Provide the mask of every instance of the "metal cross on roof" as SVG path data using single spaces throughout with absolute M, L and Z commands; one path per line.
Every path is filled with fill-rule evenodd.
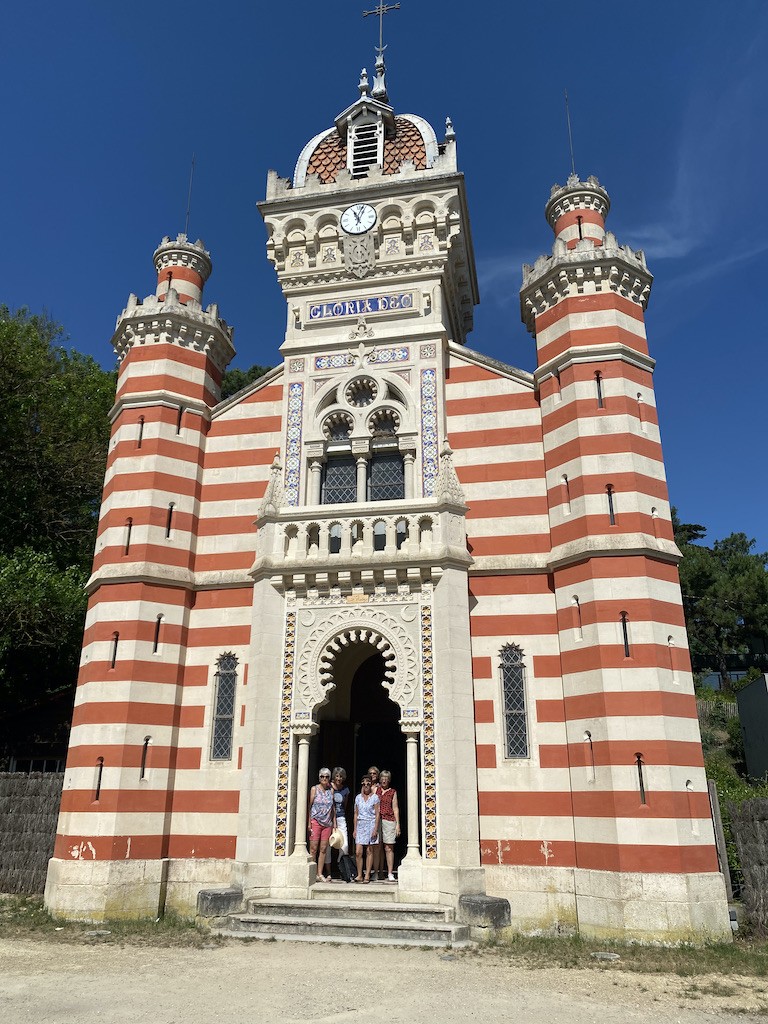
M 364 11 L 362 16 L 378 15 L 380 24 L 379 29 L 379 42 L 378 51 L 379 55 L 383 54 L 385 47 L 383 43 L 383 18 L 385 14 L 395 10 L 400 9 L 400 2 L 388 5 L 383 2 L 383 0 L 380 0 L 375 9 Z

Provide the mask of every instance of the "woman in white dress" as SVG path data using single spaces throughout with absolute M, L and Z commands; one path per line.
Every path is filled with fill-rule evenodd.
M 372 785 L 370 776 L 365 775 L 361 783 L 361 791 L 355 799 L 353 833 L 356 845 L 357 882 L 369 883 L 374 850 L 378 843 L 380 817 L 378 796 L 372 792 Z M 365 852 L 365 875 L 363 877 L 363 858 Z

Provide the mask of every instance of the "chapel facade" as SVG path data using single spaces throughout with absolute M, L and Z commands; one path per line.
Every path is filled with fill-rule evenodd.
M 193 913 L 200 889 L 233 885 L 249 896 L 305 897 L 316 879 L 306 846 L 306 795 L 321 765 L 345 765 L 354 791 L 370 762 L 391 768 L 404 810 L 397 898 L 456 906 L 461 894 L 484 893 L 508 899 L 514 927 L 662 939 L 729 936 L 725 889 L 718 866 L 696 711 L 644 320 L 652 279 L 643 256 L 605 231 L 609 194 L 593 177 L 554 187 L 544 212 L 555 237 L 552 252 L 523 268 L 520 312 L 537 348 L 534 374 L 501 363 L 466 347 L 478 293 L 465 190 L 450 121 L 442 142 L 424 118 L 394 112 L 380 56 L 373 85 L 362 74 L 358 98 L 302 150 L 290 181 L 270 172 L 261 211 L 288 315 L 281 364 L 232 398 L 220 401 L 221 376 L 234 354 L 231 327 L 201 297 L 213 263 L 202 242 L 165 238 L 154 254 L 157 291 L 141 302 L 132 294 L 111 339 L 119 360 L 117 394 L 58 833 L 45 895 L 56 916 L 84 919 Z

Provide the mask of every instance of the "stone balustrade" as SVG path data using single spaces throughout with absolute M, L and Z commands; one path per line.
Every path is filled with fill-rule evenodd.
M 319 517 L 315 515 L 276 522 L 269 551 L 259 552 L 276 560 L 284 560 L 290 562 L 362 561 L 390 560 L 398 556 L 402 559 L 417 560 L 431 556 L 436 545 L 440 527 L 439 515 L 435 510 L 384 514 L 341 516 L 337 513 Z

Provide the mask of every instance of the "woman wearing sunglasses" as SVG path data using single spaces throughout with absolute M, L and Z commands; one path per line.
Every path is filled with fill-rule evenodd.
M 330 883 L 330 869 L 328 875 L 324 874 L 326 849 L 332 831 L 336 822 L 334 803 L 334 792 L 331 786 L 331 772 L 329 768 L 321 768 L 319 775 L 319 784 L 311 788 L 309 796 L 308 828 L 310 843 L 310 858 L 317 863 L 317 880 Z

